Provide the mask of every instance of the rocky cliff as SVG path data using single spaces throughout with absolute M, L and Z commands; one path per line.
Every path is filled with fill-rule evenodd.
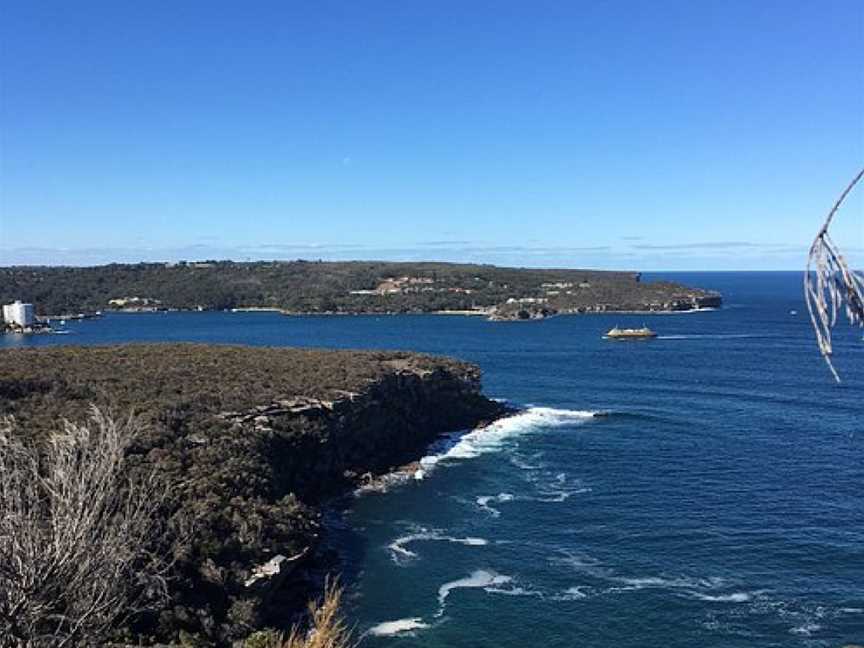
M 580 294 L 560 295 L 538 299 L 514 300 L 500 304 L 491 310 L 489 319 L 495 321 L 537 320 L 560 314 L 574 314 L 616 312 L 676 312 L 708 308 L 719 308 L 722 304 L 722 296 L 717 293 L 696 289 L 690 289 L 672 284 L 636 284 L 640 288 L 626 294 L 610 295 L 595 295 L 589 289 Z
M 438 433 L 473 427 L 503 414 L 502 406 L 482 396 L 478 367 L 445 359 L 406 353 L 335 352 L 186 345 L 135 345 L 111 347 L 16 350 L 0 352 L 0 414 L 14 414 L 27 432 L 40 439 L 50 435 L 60 417 L 80 418 L 91 401 L 120 411 L 134 410 L 149 421 L 149 432 L 134 448 L 133 464 L 139 469 L 155 467 L 177 493 L 176 506 L 169 513 L 176 528 L 193 528 L 192 544 L 181 554 L 171 589 L 171 602 L 161 610 L 137 618 L 130 631 L 139 638 L 173 642 L 181 636 L 208 644 L 227 645 L 264 626 L 284 626 L 293 620 L 310 593 L 309 572 L 320 565 L 319 548 L 324 531 L 318 507 L 327 497 L 344 492 L 364 476 L 378 474 L 416 458 Z

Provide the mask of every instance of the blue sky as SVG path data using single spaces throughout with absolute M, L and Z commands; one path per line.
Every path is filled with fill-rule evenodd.
M 81 2 L 0 0 L 0 263 L 75 264 L 189 258 L 358 258 L 462 260 L 518 265 L 641 269 L 797 269 L 830 203 L 864 162 L 864 8 L 860 1 L 418 2 Z M 834 236 L 858 266 L 864 262 L 864 189 L 837 218 Z

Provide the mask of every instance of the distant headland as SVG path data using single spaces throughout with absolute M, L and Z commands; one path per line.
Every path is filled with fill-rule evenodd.
M 19 266 L 0 268 L 0 304 L 20 300 L 34 304 L 39 315 L 104 311 L 140 312 L 166 310 L 274 310 L 287 314 L 360 314 L 447 313 L 481 315 L 497 320 L 540 319 L 554 314 L 633 311 L 664 312 L 720 307 L 722 299 L 718 293 L 666 281 L 642 282 L 640 273 L 596 270 L 513 268 L 488 265 L 429 262 L 404 263 L 365 261 L 333 262 L 299 260 L 263 262 L 201 261 L 197 262 L 118 264 L 90 267 Z

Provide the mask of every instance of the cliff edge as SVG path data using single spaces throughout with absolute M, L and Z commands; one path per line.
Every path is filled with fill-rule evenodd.
M 228 645 L 265 626 L 286 626 L 302 609 L 312 584 L 308 573 L 321 564 L 321 517 L 317 507 L 328 497 L 347 491 L 363 476 L 379 474 L 418 457 L 429 442 L 443 432 L 473 427 L 503 415 L 505 408 L 481 395 L 480 369 L 468 363 L 410 353 L 360 352 L 165 344 L 104 347 L 66 347 L 13 350 L 0 352 L 0 415 L 14 415 L 21 430 L 37 439 L 47 439 L 62 418 L 81 419 L 92 402 L 123 415 L 133 410 L 147 421 L 147 432 L 132 449 L 131 463 L 142 468 L 155 467 L 177 493 L 176 506 L 167 514 L 193 528 L 193 542 L 178 563 L 169 604 L 162 611 L 137 618 L 130 634 L 141 641 L 176 642 L 180 636 L 196 637 L 210 645 Z

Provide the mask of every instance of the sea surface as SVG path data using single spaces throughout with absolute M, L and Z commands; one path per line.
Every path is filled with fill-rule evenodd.
M 486 393 L 525 408 L 523 413 L 485 429 L 444 438 L 429 449 L 418 477 L 385 493 L 358 497 L 330 515 L 334 541 L 345 554 L 343 581 L 348 585 L 348 611 L 365 646 L 402 648 L 475 647 L 825 647 L 864 642 L 864 352 L 860 329 L 837 327 L 836 361 L 844 382 L 837 386 L 818 354 L 803 301 L 800 273 L 675 273 L 662 276 L 723 292 L 723 309 L 683 314 L 563 316 L 531 323 L 495 323 L 463 316 L 287 317 L 271 313 L 206 313 L 110 315 L 100 320 L 70 323 L 64 335 L 0 337 L 0 346 L 172 341 L 351 348 L 396 348 L 452 355 L 481 365 Z M 604 341 L 600 335 L 613 326 L 640 326 L 645 323 L 661 335 L 656 341 Z

